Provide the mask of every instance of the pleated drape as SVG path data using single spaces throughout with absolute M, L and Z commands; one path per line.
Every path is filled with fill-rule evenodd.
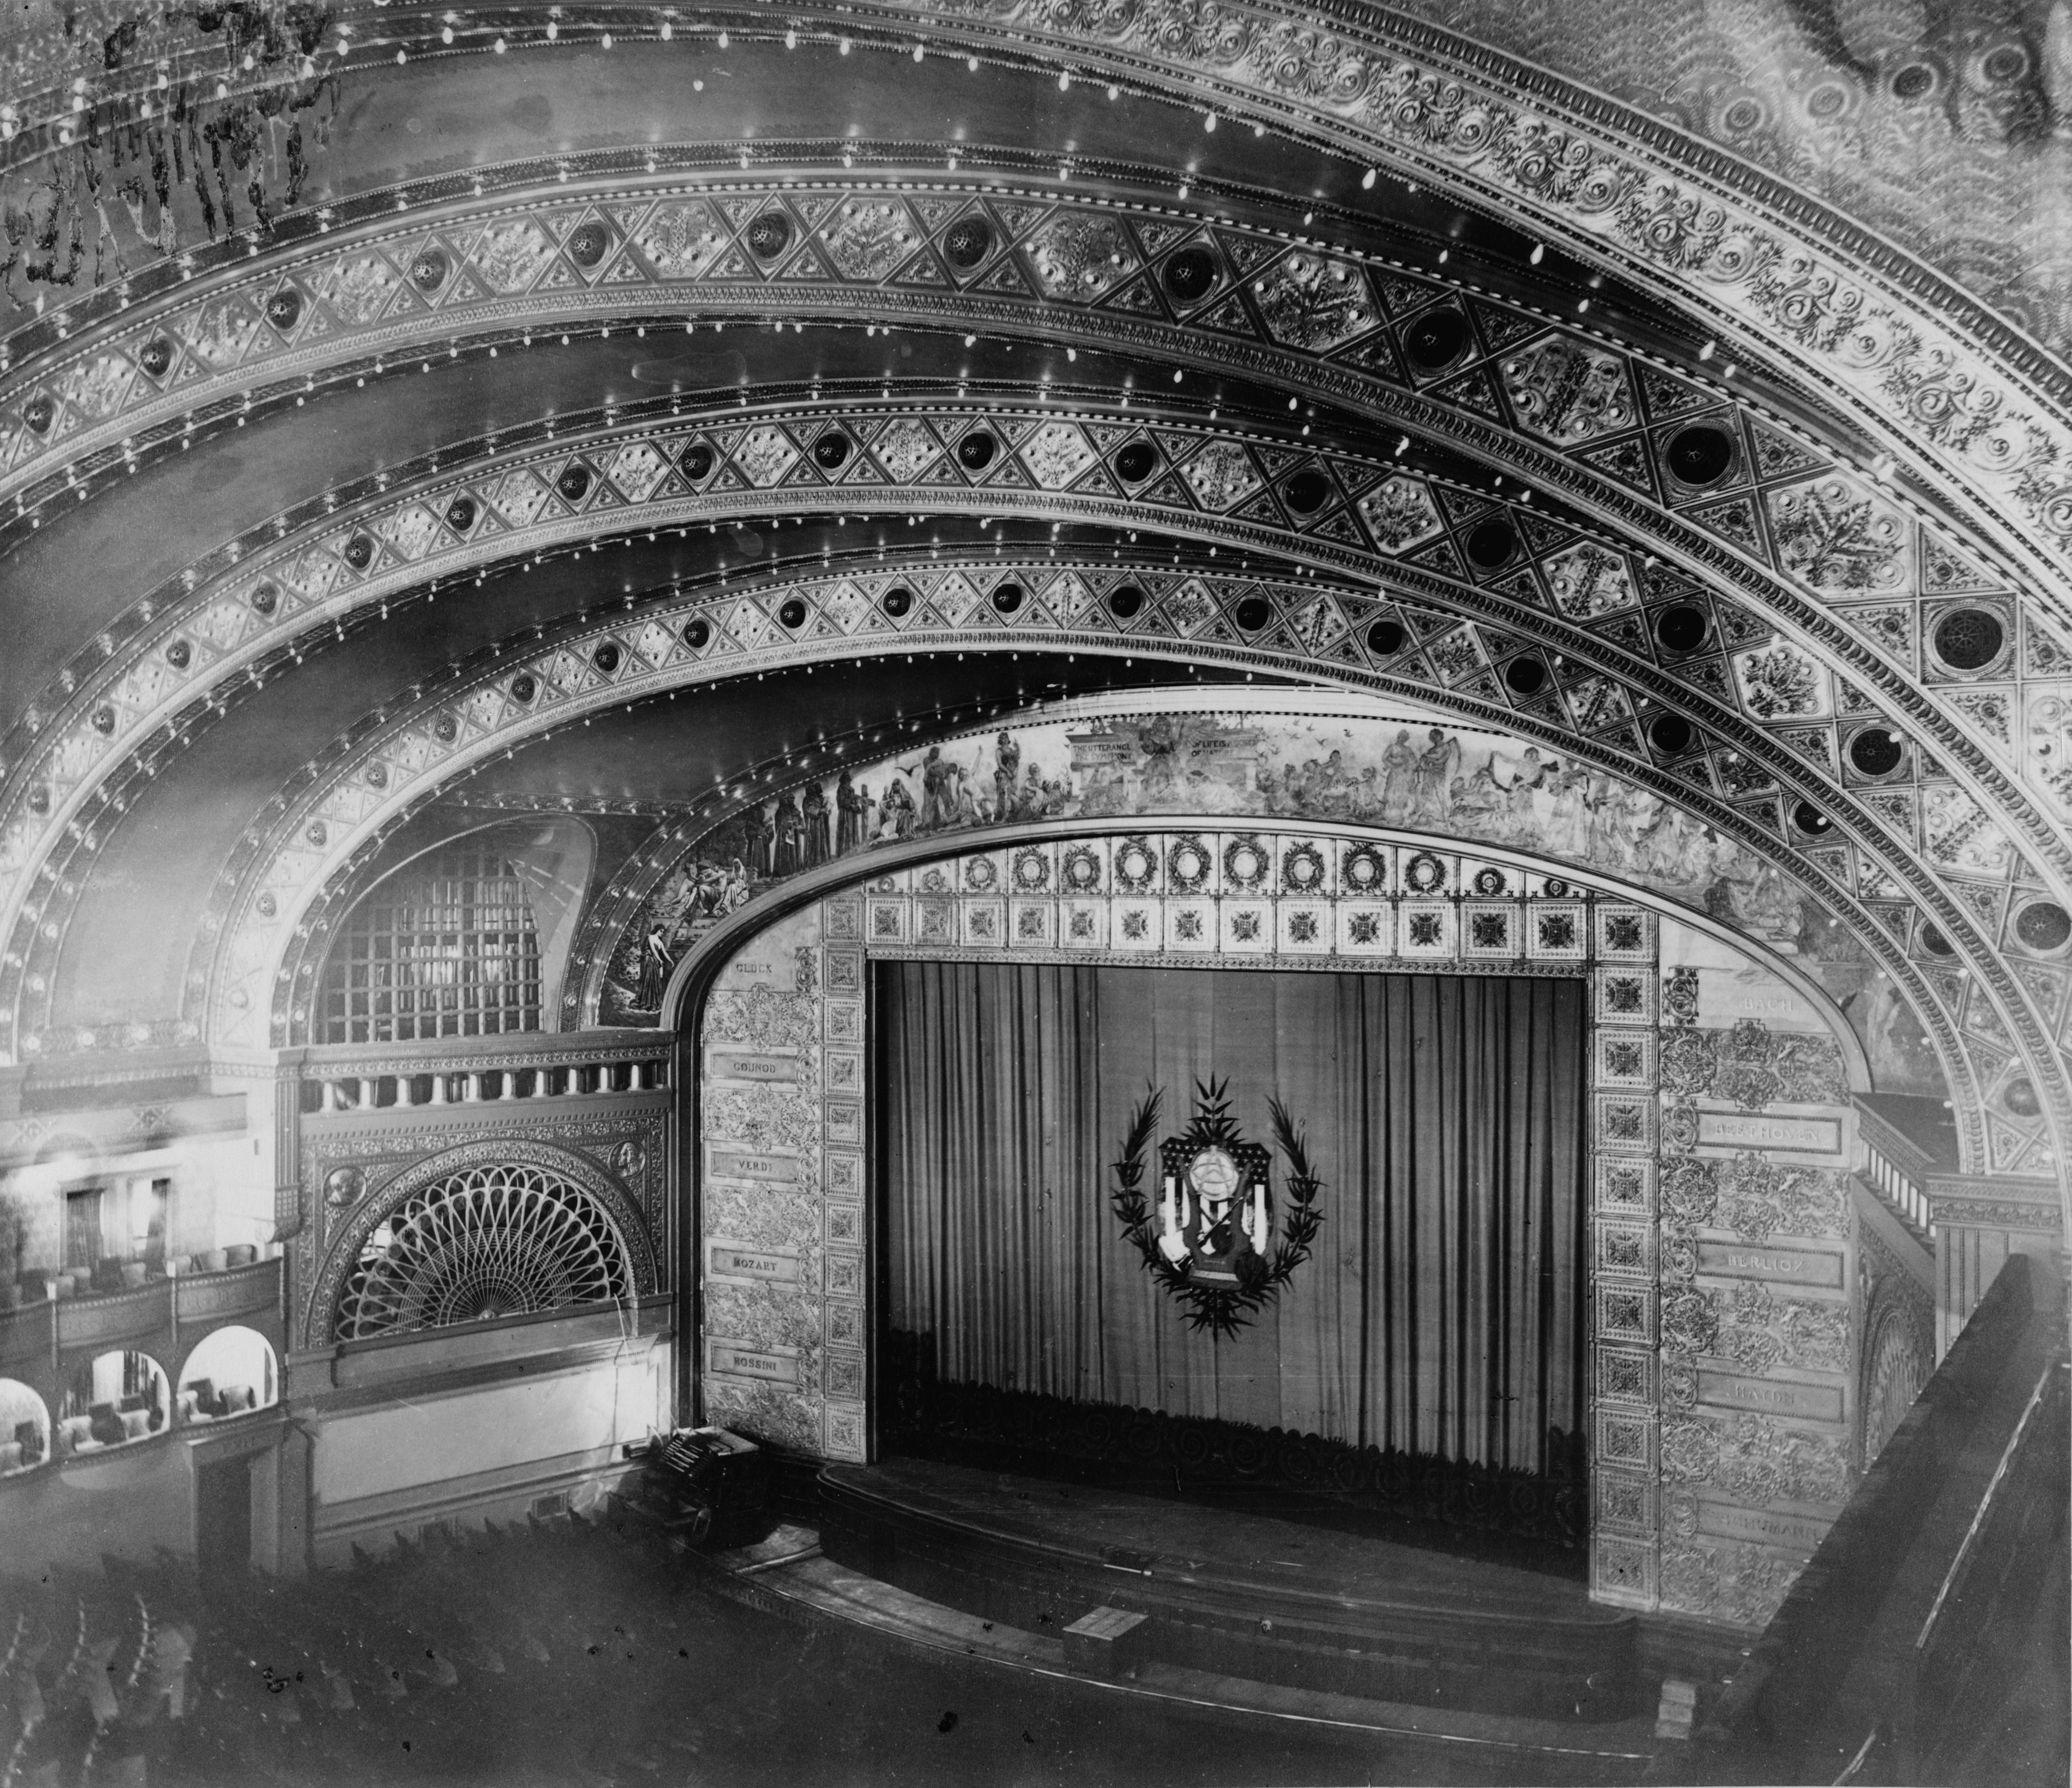
M 1540 1471 L 1552 1426 L 1572 1433 L 1581 1411 L 1583 1100 L 1586 1007 L 1576 980 L 1131 969 L 917 962 L 881 964 L 876 988 L 886 1315 L 890 1327 L 931 1336 L 943 1379 L 1299 1430 L 1350 1441 Z M 1109 1208 L 1113 1160 L 1133 1104 L 1150 1083 L 1166 1089 L 1164 1136 L 1177 1133 L 1191 1116 L 1195 1081 L 1225 1078 L 1237 1122 L 1255 1140 L 1272 1141 L 1266 1100 L 1277 1093 L 1305 1128 L 1324 1190 L 1317 1250 L 1273 1304 L 1234 1339 L 1194 1333 L 1121 1235 Z

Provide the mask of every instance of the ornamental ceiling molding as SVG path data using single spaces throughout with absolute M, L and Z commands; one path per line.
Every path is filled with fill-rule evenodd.
M 1760 405 L 1512 306 L 1464 297 L 1445 281 L 1387 270 L 1385 263 L 1301 247 L 1268 232 L 1238 232 L 1157 209 L 944 189 L 931 195 L 848 181 L 807 190 L 758 184 L 680 202 L 647 191 L 554 193 L 554 208 L 427 233 L 421 220 L 392 242 L 328 249 L 327 272 L 253 274 L 190 304 L 184 326 L 216 339 L 233 312 L 236 340 L 339 345 L 352 331 L 335 312 L 343 270 L 378 266 L 377 307 L 410 298 L 405 322 L 364 327 L 426 330 L 444 314 L 414 295 L 406 268 L 436 265 L 439 302 L 475 281 L 485 242 L 500 228 L 523 236 L 527 279 L 560 313 L 653 287 L 582 284 L 635 263 L 639 233 L 689 207 L 709 224 L 707 268 L 738 264 L 744 292 L 818 314 L 849 315 L 849 294 L 830 291 L 849 216 L 875 208 L 871 232 L 893 227 L 944 286 L 955 286 L 951 239 L 976 228 L 985 237 L 963 290 L 944 298 L 959 327 L 1013 322 L 1054 335 L 1059 304 L 991 295 L 1003 270 L 1032 294 L 1052 266 L 1065 292 L 1093 277 L 1096 299 L 1137 290 L 1143 302 L 1091 315 L 1093 326 L 1145 351 L 1177 351 L 1202 326 L 1217 356 L 1238 352 L 1215 315 L 1228 311 L 1259 340 L 1293 331 L 1318 353 L 1247 348 L 1260 375 L 1342 401 L 1474 454 L 1752 593 L 1764 606 L 1856 648 L 1838 661 L 1961 763 L 1988 758 L 1988 796 L 2003 808 L 2008 772 L 2050 806 L 2054 819 L 2029 826 L 2029 849 L 2072 876 L 2061 834 L 2072 804 L 2072 651 L 1986 557 L 1970 557 L 1904 495 L 1874 483 Z M 130 659 L 109 644 L 149 626 L 135 609 L 74 658 L 20 724 L 39 731 L 56 713 L 95 711 L 91 696 L 119 682 Z M 172 630 L 175 602 L 268 542 L 261 528 L 145 598 L 158 637 Z M 174 326 L 150 320 L 129 346 L 140 363 L 159 347 L 173 388 L 208 358 Z M 2000 647 L 1957 666 L 1938 651 L 1952 614 L 1985 619 Z M 1405 346 L 1437 318 L 1458 337 L 1452 360 L 1428 377 L 1411 368 Z M 82 417 L 43 380 L 27 401 L 62 438 Z M 1689 442 L 1717 450 L 1718 463 L 1700 485 L 1683 482 L 1677 450 Z M 1178 269 L 1209 282 L 1190 308 L 1170 302 Z M 189 438 L 185 423 L 154 445 L 130 437 L 123 454 L 175 451 Z M 242 421 L 252 393 L 188 413 Z M 3 749 L 18 777 L 34 753 L 18 728 Z M 785 241 L 764 257 L 747 244 L 773 216 Z M 300 401 L 311 376 L 274 383 L 273 402 Z M 362 354 L 332 366 L 339 378 L 387 364 Z M 283 330 L 258 320 L 285 294 L 293 316 Z M 122 389 L 150 386 L 141 365 L 116 376 Z M 820 272 L 800 282 L 775 277 L 804 259 Z M 1588 618 L 1597 602 L 1585 591 L 1565 605 Z M 302 523 L 323 512 L 314 499 L 290 514 Z M 1347 289 L 1318 306 L 1315 287 Z M 96 369 L 122 359 L 94 349 Z M 107 453 L 109 473 L 133 462 Z M 482 450 L 455 443 L 449 459 Z
M 1896 822 L 1891 804 L 1868 809 L 1832 789 L 1829 779 L 1799 755 L 1807 746 L 1787 727 L 1780 734 L 1786 749 L 1730 710 L 1735 680 L 1723 653 L 1674 667 L 1675 676 L 1572 624 L 1520 607 L 1520 590 L 1529 588 L 1549 611 L 1555 609 L 1532 571 L 1506 572 L 1496 580 L 1517 587 L 1482 587 L 1464 575 L 1460 549 L 1469 534 L 1502 512 L 1515 535 L 1557 560 L 1578 538 L 1534 511 L 1494 506 L 1486 497 L 1386 470 L 1390 462 L 1364 462 L 1342 455 L 1313 454 L 1297 441 L 1284 447 L 1265 438 L 1241 446 L 1232 458 L 1232 435 L 1151 420 L 1070 417 L 1041 408 L 1012 419 L 997 465 L 989 462 L 976 479 L 959 471 L 957 486 L 911 487 L 871 496 L 870 487 L 850 486 L 833 499 L 862 510 L 880 503 L 898 512 L 919 504 L 1005 514 L 1028 497 L 1039 515 L 1088 514 L 1124 525 L 1144 520 L 1147 499 L 1127 503 L 1042 492 L 1034 470 L 1060 450 L 1085 466 L 1072 475 L 1082 481 L 1097 472 L 1112 485 L 1095 441 L 1112 456 L 1130 444 L 1148 442 L 1181 466 L 1182 475 L 1166 479 L 1178 532 L 1252 547 L 1268 543 L 1264 528 L 1213 516 L 1187 495 L 1206 466 L 1264 488 L 1298 464 L 1326 468 L 1332 495 L 1322 514 L 1327 518 L 1361 514 L 1393 539 L 1404 515 L 1414 509 L 1416 525 L 1398 544 L 1403 559 L 1302 536 L 1276 510 L 1284 536 L 1273 543 L 1379 578 L 1411 597 L 1536 632 L 1543 653 L 1555 647 L 1578 660 L 1578 677 L 1591 666 L 1610 673 L 1604 689 L 1589 692 L 1579 715 L 1575 684 L 1548 691 L 1545 701 L 1564 728 L 1610 725 L 1619 732 L 1627 750 L 1636 748 L 1628 688 L 1638 688 L 1664 705 L 1688 709 L 1715 734 L 1742 744 L 1794 790 L 1810 790 L 1844 826 L 1889 827 Z M 621 457 L 643 469 L 650 499 L 668 487 L 680 492 L 677 500 L 652 505 L 643 519 L 664 525 L 708 519 L 714 514 L 757 514 L 793 503 L 818 514 L 831 505 L 828 482 L 816 471 L 812 483 L 755 486 L 751 473 L 779 462 L 793 469 L 812 463 L 812 444 L 835 425 L 826 409 L 809 408 L 803 416 L 773 421 L 734 417 L 700 435 L 689 424 L 660 452 L 649 437 L 629 438 L 624 430 L 557 445 L 550 456 L 532 455 L 539 468 L 495 471 L 493 489 L 460 477 L 428 490 L 414 485 L 388 498 L 388 507 L 370 520 L 365 514 L 323 543 L 281 542 L 278 553 L 287 569 L 278 580 L 264 559 L 242 569 L 240 599 L 212 610 L 226 615 L 234 633 L 261 620 L 251 598 L 265 590 L 278 615 L 297 578 L 293 565 L 306 567 L 298 597 L 314 597 L 319 607 L 339 581 L 356 586 L 349 604 L 362 611 L 422 585 L 431 542 L 453 553 L 443 563 L 458 571 L 547 540 L 588 541 L 595 531 L 598 515 L 624 517 L 632 505 L 611 482 L 613 474 L 628 479 Z M 84 861 L 97 843 L 92 822 L 108 817 L 107 804 L 93 811 L 80 799 L 51 820 L 51 835 L 68 853 L 68 863 L 47 856 L 34 878 L 39 894 L 15 935 L 11 961 L 0 963 L 0 991 L 10 1009 L 40 972 L 34 965 L 63 935 L 64 911 L 79 879 L 64 870 Z M 865 449 L 856 454 L 860 464 L 874 456 L 890 431 L 919 427 L 931 445 L 930 463 L 954 466 L 962 438 L 1001 411 L 962 409 L 948 412 L 939 434 L 908 407 L 894 406 L 877 414 L 845 412 L 841 426 Z M 1960 820 L 1934 832 L 1931 841 L 1975 853 L 1983 838 L 1998 837 L 1996 873 L 2003 885 L 2019 861 L 1972 799 L 1959 789 L 1938 797 L 1947 811 L 1951 803 L 1963 804 Z M 1916 879 L 1915 812 L 1904 814 L 1906 848 L 1868 877 L 1850 869 L 1844 857 L 1836 870 L 1860 892 L 1903 903 L 1910 898 L 1901 889 Z M 1741 661 L 1774 665 L 1774 645 L 1766 626 L 1750 623 L 1728 604 L 1714 603 L 1712 623 L 1736 645 L 1748 647 Z M 495 516 L 500 492 L 508 501 L 513 477 L 523 483 L 523 507 L 535 517 L 553 512 L 542 528 L 526 539 L 481 525 L 485 514 Z M 1326 604 L 1322 656 L 1365 664 L 1371 655 L 1343 609 Z M 213 700 L 220 709 L 226 688 L 247 687 L 253 668 L 265 661 L 250 631 L 220 660 L 211 657 L 212 674 L 229 662 L 232 675 L 213 684 Z M 1451 674 L 1492 685 L 1495 668 L 1487 650 L 1468 640 Z M 712 454 L 701 475 L 709 495 L 691 501 L 691 488 L 670 466 L 701 446 Z M 462 533 L 483 536 L 461 548 L 438 513 L 465 500 L 471 517 Z M 1287 635 L 1260 643 L 1305 664 L 1314 662 L 1319 651 Z M 1970 939 L 1975 935 L 1967 917 L 1975 903 L 1946 912 L 1939 935 Z M 186 670 L 212 642 L 200 631 L 175 639 L 171 651 L 185 643 L 189 660 Z M 582 473 L 575 496 L 563 499 L 560 483 L 573 470 Z M 184 711 L 188 724 L 199 724 L 215 710 L 190 701 Z M 1710 662 L 1717 675 L 1708 693 L 1701 679 L 1685 674 Z M 1013 489 L 997 481 L 1017 462 L 1022 486 Z M 128 771 L 141 777 L 157 767 L 132 755 Z M 1766 822 L 1774 835 L 1782 827 L 1773 797 Z M 1646 586 L 1646 573 L 1621 560 L 1636 586 Z M 1996 1017 L 1986 1028 L 2004 1043 L 2005 1027 Z M 335 606 L 324 614 L 323 625 L 343 625 Z M 2001 918 L 2012 911 L 2004 894 L 1996 896 Z M 1453 567 L 1451 575 L 1429 569 L 1434 561 Z M 1035 461 L 1029 459 L 1029 442 L 1041 442 Z M 1692 586 L 1653 594 L 1691 594 Z M 1256 454 L 1275 452 L 1288 455 L 1276 462 Z M 1231 508 L 1229 499 L 1216 495 L 1211 504 Z M 1362 538 L 1358 526 L 1347 521 L 1351 537 Z M 1832 751 L 1824 746 L 1818 755 L 1832 762 Z M 1749 629 L 1736 635 L 1727 631 L 1736 625 Z M 351 565 L 357 547 L 364 563 Z M 1369 501 L 1383 491 L 1390 493 L 1383 502 Z M 1947 898 L 1938 891 L 1935 903 L 1947 906 Z M 268 670 L 282 659 L 278 646 Z
M 1992 1073 L 2041 1038 L 2017 984 L 1956 903 L 1901 851 L 1887 857 L 1893 903 L 1918 902 L 1972 960 L 1975 979 L 1910 961 L 1892 923 L 1852 891 L 1860 872 L 1847 850 L 1789 847 L 1767 820 L 1669 771 L 1636 765 L 1631 746 L 1585 736 L 1555 708 L 1520 713 L 1479 678 L 1449 690 L 1428 682 L 1429 646 L 1400 677 L 1369 669 L 1364 652 L 1294 654 L 1285 610 L 1337 616 L 1323 631 L 1339 648 L 1399 613 L 1408 639 L 1417 637 L 1416 614 L 1346 590 L 1249 578 L 1219 579 L 1100 564 L 1063 567 L 980 559 L 892 566 L 717 592 L 616 617 L 495 660 L 355 732 L 303 775 L 228 864 L 187 983 L 191 1011 L 219 1047 L 279 1047 L 290 1033 L 294 988 L 314 975 L 320 929 L 338 919 L 356 878 L 384 837 L 467 770 L 530 738 L 643 696 L 765 668 L 901 651 L 1076 647 L 1302 670 L 1318 681 L 1406 696 L 1574 754 L 1639 782 L 1756 851 L 1833 911 L 1915 1001 L 1959 1094 L 1973 1084 L 1970 1013 L 1988 1010 L 2004 1052 L 1987 1064 Z M 1728 721 L 1720 732 L 1790 775 L 1799 766 L 1752 727 Z M 1008 582 L 1021 590 L 1011 628 L 991 609 L 991 594 Z M 1108 598 L 1126 586 L 1145 598 L 1125 623 L 1116 620 Z M 1273 612 L 1256 627 L 1240 627 L 1236 609 L 1251 601 Z M 1429 633 L 1439 645 L 1465 631 L 1449 620 Z M 901 617 L 884 612 L 896 590 L 908 594 Z M 1852 804 L 1837 791 L 1833 803 L 1847 828 Z
M 1111 409 L 1050 407 L 1050 389 L 1019 413 L 956 402 L 758 407 L 708 418 L 625 417 L 608 428 L 540 425 L 471 465 L 405 467 L 347 493 L 344 508 L 315 500 L 250 532 L 152 593 L 84 655 L 98 670 L 59 678 L 57 710 L 32 709 L 10 738 L 0 804 L 0 877 L 12 879 L 14 900 L 117 799 L 107 779 L 141 774 L 166 741 L 204 724 L 252 683 L 312 650 L 314 639 L 439 579 L 597 536 L 771 513 L 938 510 L 1095 520 L 1127 528 L 1163 521 L 1170 532 L 1276 553 L 1455 601 L 1470 593 L 1488 614 L 1531 605 L 1545 639 L 1630 679 L 1634 664 L 1663 664 L 1663 701 L 1692 692 L 1766 725 L 1832 774 L 1850 730 L 1879 716 L 1877 693 L 1945 773 L 1976 790 L 1942 798 L 1940 832 L 1966 838 L 1959 873 L 2072 878 L 2072 847 L 1936 705 L 1772 578 L 1761 601 L 1805 628 L 1813 647 L 1770 639 L 1771 626 L 1704 593 L 1693 581 L 1580 524 L 1392 467 L 1396 462 L 1312 448 L 1297 434 Z M 1709 608 L 1696 646 L 1670 653 L 1648 631 L 1666 602 Z M 1522 551 L 1493 569 L 1473 566 L 1477 517 L 1501 516 Z M 1001 413 L 1013 419 L 985 465 L 964 464 L 968 442 Z M 1754 571 L 1679 541 L 1708 575 L 1758 582 Z M 1883 822 L 1921 845 L 1920 816 L 1885 802 Z M 850 444 L 840 464 L 820 466 L 821 445 L 838 435 Z
M 2066 372 L 1938 274 L 1803 192 L 1673 127 L 1470 41 L 1378 9 L 1340 5 L 1289 9 L 1162 0 L 1094 9 L 1059 0 L 963 0 L 960 18 L 944 21 L 931 4 L 845 7 L 814 36 L 887 49 L 911 37 L 915 15 L 986 55 L 1033 72 L 1098 62 L 1115 81 L 1195 104 L 1219 92 L 1301 138 L 1410 161 L 1436 186 L 1536 213 L 1559 232 L 1629 260 L 1652 282 L 1759 331 L 1850 384 L 1868 410 L 1897 428 L 1894 450 L 1910 456 L 1924 428 L 1961 476 L 1987 479 L 1976 518 L 1990 527 L 2012 496 L 2033 498 L 2044 527 L 2054 524 L 2061 568 L 2072 511 L 2065 474 Z M 483 52 L 487 31 L 460 14 L 353 8 L 365 45 L 450 57 Z M 762 8 L 683 19 L 687 45 L 731 22 L 746 37 L 780 35 Z M 564 7 L 557 17 L 639 35 L 641 9 Z M 63 311 L 17 334 L 31 353 L 64 335 Z M 1990 382 L 1996 372 L 2022 386 L 2034 413 L 2012 411 Z M 97 295 L 64 310 L 87 322 L 105 308 Z M 780 35 L 796 43 L 801 14 L 787 6 Z M 282 234 L 309 228 L 307 213 L 282 220 Z M 380 79 L 380 66 L 361 64 L 352 78 Z M 2028 545 L 2010 529 L 2003 536 L 2019 556 Z
M 1066 0 L 963 0 L 947 21 L 930 2 L 845 8 L 825 35 L 870 38 L 873 16 L 902 36 L 915 17 L 990 55 L 1084 71 L 1092 64 L 1119 81 L 1197 103 L 1208 97 L 1330 148 L 1412 166 L 1421 176 L 1478 203 L 1524 210 L 1560 236 L 1621 260 L 1642 278 L 1785 352 L 1849 392 L 1901 457 L 1927 454 L 1973 492 L 1974 518 L 2021 561 L 2063 572 L 2072 561 L 2072 485 L 2064 371 L 1945 280 L 1804 194 L 1657 120 L 1438 29 L 1367 7 L 1209 5 L 1206 0 L 1143 0 L 1096 10 Z M 446 26 L 397 9 L 376 27 L 383 43 L 430 42 Z M 748 32 L 778 35 L 762 8 L 730 15 Z M 2046 544 L 2043 553 L 2000 518 L 2012 512 Z M 801 14 L 787 6 L 783 31 L 795 35 Z
M 2041 573 L 2061 612 L 2072 565 L 2072 435 L 2062 368 L 1936 274 L 1789 186 L 1673 127 L 1451 33 L 1373 7 L 1324 0 L 1297 6 L 1221 0 L 879 0 L 845 9 L 843 18 L 925 18 L 931 30 L 1133 78 L 1401 166 L 1490 204 L 1534 219 L 1565 242 L 1611 258 L 1622 269 L 1849 394 L 1900 456 L 1933 466 L 1971 495 L 1974 521 Z M 1937 309 L 1946 296 L 1970 327 L 1955 327 Z
M 1792 588 L 1868 647 L 1887 679 L 1930 682 L 1950 721 L 2068 819 L 2072 813 L 2072 651 L 2029 603 L 2013 625 L 2018 581 L 1984 541 L 1955 545 L 1944 521 L 1772 409 L 1716 380 L 1475 286 L 1267 228 L 1218 224 L 1213 213 L 969 183 L 785 179 L 655 189 L 655 183 L 554 186 L 483 209 L 446 206 L 404 225 L 387 216 L 295 257 L 274 255 L 80 343 L 71 361 L 21 376 L 0 397 L 0 497 L 14 486 L 15 536 L 51 503 L 71 508 L 209 430 L 304 401 L 323 384 L 405 376 L 430 360 L 532 347 L 532 327 L 576 321 L 672 335 L 684 302 L 837 323 L 861 316 L 1058 337 L 1061 330 L 1108 347 L 1245 372 L 1450 443 L 1621 524 L 1659 532 L 1665 552 L 1712 547 L 1721 564 L 1758 571 L 1750 586 Z M 2008 650 L 1960 668 L 1937 654 L 1937 624 L 1951 604 L 1980 593 L 1998 597 Z M 1699 475 L 1677 450 L 1690 442 L 1716 452 Z M 22 488 L 62 446 L 68 462 Z M 101 668 L 90 651 L 71 670 L 75 680 Z M 1420 370 L 1416 354 L 1437 347 L 1444 363 Z

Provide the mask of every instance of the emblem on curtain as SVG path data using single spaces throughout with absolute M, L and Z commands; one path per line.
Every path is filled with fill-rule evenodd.
M 1153 1087 L 1135 1108 L 1116 1161 L 1111 1208 L 1155 1281 L 1182 1305 L 1191 1327 L 1232 1337 L 1275 1297 L 1309 1256 L 1322 1218 L 1314 1202 L 1321 1185 L 1311 1169 L 1304 1137 L 1278 1098 L 1268 1100 L 1276 1142 L 1287 1162 L 1285 1208 L 1273 1197 L 1271 1149 L 1243 1137 L 1230 1114 L 1226 1080 L 1196 1083 L 1195 1112 L 1186 1130 L 1158 1144 L 1158 1184 L 1148 1191 L 1144 1184 L 1146 1153 L 1159 1124 L 1164 1090 Z

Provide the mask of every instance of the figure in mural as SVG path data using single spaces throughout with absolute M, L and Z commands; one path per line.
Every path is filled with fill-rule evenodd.
M 803 827 L 803 867 L 816 868 L 830 861 L 832 853 L 830 839 L 828 803 L 819 782 L 808 783 L 800 801 Z
M 761 802 L 754 803 L 742 816 L 746 843 L 745 858 L 750 874 L 755 878 L 766 878 L 771 873 L 774 822 L 764 812 Z
M 1011 732 L 1003 728 L 998 734 L 995 744 L 995 754 L 993 816 L 999 820 L 1005 822 L 1011 817 L 1018 804 L 1017 778 L 1021 763 L 1021 747 Z
M 915 801 L 904 780 L 896 778 L 889 783 L 881 808 L 877 836 L 882 841 L 893 841 L 912 836 L 919 818 Z
M 850 772 L 845 769 L 838 776 L 836 795 L 837 817 L 835 849 L 837 855 L 846 856 L 870 841 L 870 829 L 865 821 L 865 812 L 870 804 L 867 791 L 855 786 Z
M 1380 805 L 1382 824 L 1393 825 L 1403 824 L 1409 816 L 1414 800 L 1416 773 L 1419 754 L 1408 728 L 1400 729 L 1382 756 Z
M 772 825 L 773 839 L 770 873 L 774 878 L 784 878 L 804 869 L 804 820 L 794 795 L 788 791 L 781 795 L 775 803 Z
M 1449 812 L 1449 794 L 1462 762 L 1462 749 L 1458 740 L 1439 728 L 1430 730 L 1429 746 L 1419 755 L 1414 775 L 1411 820 L 1437 827 L 1444 825 Z
M 650 927 L 643 942 L 638 999 L 640 1009 L 660 1012 L 673 964 L 668 932 L 660 922 Z

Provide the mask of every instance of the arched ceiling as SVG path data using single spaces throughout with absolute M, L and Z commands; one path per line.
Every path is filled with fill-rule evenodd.
M 1792 877 L 1919 1015 L 1976 1169 L 2052 1173 L 2072 1102 L 2060 1047 L 2072 993 L 2049 915 L 2072 901 L 2072 425 L 2062 367 L 2001 313 L 2037 261 L 1976 298 L 1877 234 L 1904 195 L 1803 176 L 1807 146 L 1743 162 L 1720 152 L 1731 109 L 1689 137 L 1505 50 L 1589 75 L 1585 45 L 1488 6 L 1478 46 L 1396 13 L 1002 1 L 953 9 L 287 9 L 125 21 L 118 7 L 20 34 L 5 145 L 14 327 L 0 342 L 0 1051 L 23 1062 L 194 1042 L 235 1053 L 289 1042 L 298 985 L 356 890 L 441 828 L 549 806 L 612 822 L 598 911 L 627 912 L 677 849 L 783 776 L 897 729 L 911 737 L 1101 688 L 1252 679 L 1424 702 L 1633 779 Z M 1806 41 L 1881 71 L 1856 6 L 1824 37 L 1782 0 Z

